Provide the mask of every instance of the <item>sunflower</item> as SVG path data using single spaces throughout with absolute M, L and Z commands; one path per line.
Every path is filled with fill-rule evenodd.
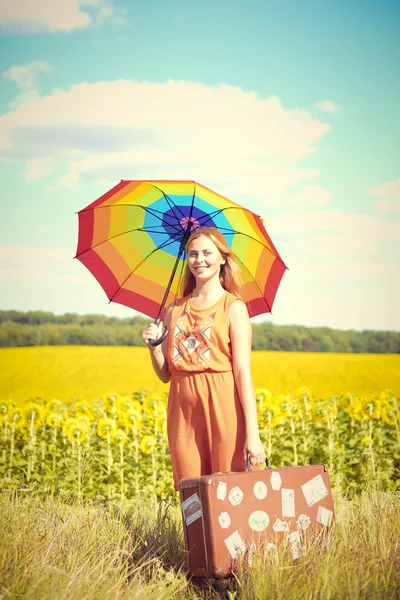
M 117 409 L 122 412 L 125 411 L 129 410 L 134 407 L 134 403 L 132 399 L 129 395 L 124 395 L 117 398 Z
M 361 422 L 366 420 L 367 416 L 364 411 L 363 403 L 361 398 L 357 396 L 353 396 L 350 400 L 347 407 L 347 411 L 350 418 Z
M 255 391 L 255 395 L 256 399 L 258 413 L 259 412 L 269 408 L 270 405 L 273 397 L 271 392 L 269 391 L 270 390 L 257 388 Z
M 76 417 L 77 420 L 82 423 L 86 425 L 88 429 L 90 428 L 92 421 L 88 415 L 84 414 L 78 414 Z
M 127 413 L 122 409 L 118 409 L 115 415 L 116 420 L 119 427 L 124 427 L 128 426 L 128 422 Z
M 50 409 L 50 411 L 54 411 L 56 412 L 63 408 L 63 403 L 58 399 L 54 398 L 52 401 L 47 404 L 47 409 Z
M 22 408 L 13 407 L 10 414 L 11 418 L 11 420 L 15 422 L 17 428 L 18 427 L 23 427 L 25 418 L 24 420 L 25 414 L 24 409 Z
M 2 415 L 6 415 L 11 412 L 13 406 L 12 401 L 5 401 L 0 403 L 0 416 Z
M 28 425 L 32 425 L 36 427 L 40 425 L 44 422 L 45 418 L 45 411 L 44 407 L 30 400 L 25 406 L 25 417 Z
M 371 395 L 364 399 L 364 409 L 369 419 L 377 420 L 381 419 L 383 406 L 382 401 L 378 398 L 372 395 Z
M 93 416 L 97 418 L 104 417 L 106 416 L 106 412 L 103 405 L 101 402 L 102 401 L 98 401 L 90 407 L 93 414 Z
M 271 406 L 269 410 L 264 410 L 259 416 L 259 423 L 261 427 L 266 428 L 270 427 L 274 428 L 281 424 L 282 419 L 280 410 L 279 406 Z
M 110 434 L 114 432 L 117 428 L 117 424 L 115 420 L 108 417 L 104 417 L 100 419 L 99 419 L 97 427 L 97 433 L 99 437 L 107 438 L 108 434 L 110 433 Z
M 74 404 L 73 409 L 73 410 L 75 414 L 86 415 L 90 416 L 92 413 L 91 407 L 89 403 L 85 400 L 81 400 Z
M 85 422 L 79 420 L 75 418 L 71 417 L 65 423 L 63 428 L 67 436 L 73 441 L 78 442 L 78 445 L 82 443 L 86 440 L 88 432 L 88 427 Z
M 53 410 L 53 411 L 48 414 L 46 418 L 46 424 L 50 427 L 62 427 L 63 421 L 63 416 L 59 413 Z
M 125 431 L 120 428 L 118 428 L 111 433 L 111 438 L 114 443 L 124 445 L 126 442 L 128 437 Z
M 109 411 L 114 412 L 116 405 L 118 397 L 118 395 L 114 393 L 111 393 L 106 396 L 105 403 Z
M 149 454 L 152 453 L 153 449 L 154 448 L 156 444 L 156 440 L 154 436 L 148 435 L 144 435 L 140 443 L 140 448 L 141 452 L 145 454 Z
M 132 427 L 136 425 L 137 429 L 139 428 L 142 422 L 142 416 L 138 411 L 133 408 L 128 411 L 125 415 L 126 422 L 128 426 Z
M 166 424 L 167 418 L 167 412 L 165 408 L 166 407 L 160 407 L 156 418 L 155 419 L 155 423 L 156 427 L 159 431 L 163 431 L 164 427 L 165 422 Z
M 162 397 L 158 394 L 151 393 L 149 394 L 148 394 L 145 401 L 145 405 L 148 412 L 150 413 L 153 411 L 154 413 L 157 412 L 162 405 L 163 401 Z

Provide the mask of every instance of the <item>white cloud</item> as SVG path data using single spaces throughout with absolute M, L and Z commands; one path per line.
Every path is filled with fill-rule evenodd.
M 68 288 L 66 284 L 85 284 L 90 283 L 90 274 L 88 273 L 81 274 L 77 273 L 62 274 L 48 270 L 31 268 L 33 269 L 0 269 L 0 281 L 15 284 L 22 284 L 25 282 L 29 282 L 31 286 L 36 281 L 40 281 L 40 285 L 50 287 L 58 285 L 66 285 L 66 291 Z
M 300 207 L 306 207 L 320 205 L 325 205 L 329 204 L 331 200 L 331 196 L 330 192 L 321 186 L 314 185 L 316 186 L 307 186 L 294 195 L 293 200 L 294 204 Z
M 370 187 L 369 190 L 370 194 L 375 197 L 380 197 L 376 204 L 378 211 L 385 214 L 400 213 L 400 178 L 397 180 Z
M 79 183 L 79 173 L 75 171 L 71 171 L 59 179 L 58 186 L 61 188 L 70 189 L 72 190 L 77 188 Z M 58 187 L 54 187 L 52 190 L 50 187 L 50 191 L 56 191 Z
M 378 278 L 400 278 L 400 266 L 393 264 L 351 260 L 339 261 L 334 260 L 326 263 L 298 263 L 295 270 L 296 276 L 306 277 L 312 279 L 324 276 L 335 277 L 338 282 L 350 278 L 367 278 L 371 277 Z
M 27 167 L 25 173 L 25 180 L 29 182 L 41 179 L 44 177 L 49 175 L 54 172 L 55 166 L 52 157 L 45 157 L 33 159 L 27 163 Z
M 270 199 L 265 201 L 265 204 L 270 205 L 304 208 L 308 208 L 316 206 L 325 206 L 331 202 L 331 193 L 323 187 L 318 185 L 307 185 L 297 192 L 276 197 L 275 199 Z M 317 176 L 317 171 L 315 171 L 313 176 Z M 307 176 L 312 177 L 311 172 Z
M 70 249 L 61 247 L 39 247 L 4 245 L 0 247 L 0 282 L 12 284 L 8 288 L 5 284 L 2 290 L 3 306 L 7 306 L 7 298 L 15 298 L 8 306 L 15 306 L 19 304 L 20 289 L 24 289 L 27 296 L 25 302 L 43 288 L 65 289 L 63 292 L 67 298 L 69 292 L 68 284 L 85 284 L 96 283 L 90 273 L 77 267 L 77 261 L 73 260 L 74 256 L 74 251 Z M 39 282 L 41 286 L 35 286 L 35 282 Z
M 52 66 L 48 63 L 41 61 L 36 61 L 24 66 L 12 66 L 11 68 L 4 72 L 2 76 L 7 79 L 16 83 L 19 88 L 23 90 L 29 90 L 35 87 L 37 75 L 40 72 L 48 73 L 52 70 Z
M 283 260 L 289 268 L 289 278 L 299 273 L 310 277 L 310 281 L 307 285 L 321 286 L 320 277 L 324 274 L 329 278 L 334 277 L 337 288 L 343 288 L 343 279 L 349 280 L 352 288 L 357 288 L 361 278 L 369 276 L 380 276 L 382 284 L 380 288 L 382 296 L 387 296 L 391 281 L 398 274 L 392 258 L 400 253 L 400 222 L 395 222 L 363 214 L 330 210 L 308 211 L 291 210 L 283 213 L 278 217 L 265 220 L 265 225 Z
M 355 213 L 350 213 L 343 211 L 328 210 L 318 211 L 307 211 L 291 210 L 283 213 L 278 217 L 269 219 L 267 222 L 268 231 L 271 230 L 271 235 L 306 234 L 310 232 L 320 233 L 333 232 L 339 234 L 348 234 L 355 237 L 362 237 L 371 241 L 371 248 L 375 240 L 400 239 L 400 222 L 386 220 L 365 214 Z
M 371 240 L 367 237 L 356 235 L 349 233 L 338 233 L 314 235 L 309 233 L 301 240 L 283 240 L 279 245 L 282 249 L 283 255 L 291 265 L 292 261 L 299 257 L 305 257 L 310 261 L 311 255 L 318 258 L 322 258 L 340 256 L 355 256 L 356 254 L 365 252 L 371 250 Z M 268 229 L 270 224 L 268 223 Z
M 33 89 L 22 93 L 17 96 L 9 103 L 9 107 L 13 109 L 15 109 L 21 106 L 29 103 L 36 99 L 40 97 L 38 90 Z
M 400 213 L 400 199 L 382 199 L 377 201 L 377 207 L 380 212 L 385 214 L 389 214 Z
M 100 26 L 107 22 L 120 24 L 126 22 L 120 15 L 122 11 L 117 10 L 112 2 L 105 0 L 12 0 L 0 0 L 0 27 L 7 31 L 22 33 L 27 32 L 32 33 L 61 31 L 66 32 L 94 25 Z
M 322 102 L 316 102 L 315 105 L 316 108 L 321 111 L 333 114 L 341 111 L 341 107 L 337 104 L 329 100 L 326 100 Z
M 283 279 L 274 304 L 272 317 L 268 316 L 269 321 L 285 324 L 292 323 L 305 324 L 309 326 L 326 326 L 341 329 L 355 329 L 400 330 L 400 314 L 397 307 L 399 289 L 387 284 L 387 280 L 378 280 L 367 275 L 358 279 L 356 269 L 351 277 L 342 278 L 338 276 L 333 276 L 327 271 L 323 280 L 323 274 L 313 278 L 294 278 L 289 271 Z M 357 277 L 357 285 L 351 284 Z
M 73 256 L 72 251 L 66 248 L 21 247 L 21 246 L 4 245 L 0 247 L 0 259 L 16 260 L 21 259 L 25 259 L 29 260 L 38 259 L 71 260 Z
M 58 280 L 62 282 L 79 283 L 86 283 L 88 280 L 90 276 L 87 272 L 83 274 L 59 274 L 57 277 Z
M 115 6 L 110 2 L 104 2 L 98 9 L 94 16 L 94 23 L 98 26 L 102 26 L 107 23 L 120 24 L 125 24 L 126 20 L 120 16 L 118 16 Z
M 42 270 L 32 270 L 26 269 L 12 270 L 0 269 L 0 281 L 8 282 L 12 283 L 19 282 L 23 282 L 40 280 L 41 281 L 49 277 L 48 271 Z
M 19 89 L 24 90 L 8 105 L 14 109 L 23 105 L 28 104 L 39 98 L 39 92 L 36 90 L 37 78 L 38 73 L 43 72 L 47 73 L 52 70 L 52 66 L 46 62 L 40 61 L 36 61 L 24 66 L 13 66 L 2 74 L 2 77 L 15 83 Z
M 59 183 L 62 187 L 77 187 L 80 178 L 113 182 L 121 178 L 195 179 L 237 199 L 250 196 L 262 202 L 282 193 L 300 181 L 316 177 L 319 172 L 312 168 L 299 168 L 300 161 L 316 153 L 320 140 L 331 128 L 302 110 L 286 111 L 277 97 L 262 99 L 257 95 L 225 84 L 215 88 L 192 82 L 141 83 L 123 80 L 114 82 L 83 83 L 65 91 L 58 90 L 0 118 L 0 151 L 4 159 L 24 161 L 46 155 L 66 161 L 68 170 Z

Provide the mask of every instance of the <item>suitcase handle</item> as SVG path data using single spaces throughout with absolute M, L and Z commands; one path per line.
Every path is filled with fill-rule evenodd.
M 246 460 L 246 465 L 247 471 L 251 471 L 251 465 L 250 460 L 248 457 Z M 268 458 L 266 456 L 265 461 L 266 469 L 270 469 L 271 468 L 270 463 Z

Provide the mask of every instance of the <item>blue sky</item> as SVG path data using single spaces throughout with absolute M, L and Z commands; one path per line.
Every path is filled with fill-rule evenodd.
M 267 228 L 288 268 L 275 299 L 273 314 L 259 318 L 281 324 L 323 325 L 345 329 L 400 329 L 399 293 L 400 183 L 400 79 L 397 68 L 400 56 L 400 4 L 395 0 L 284 0 L 278 3 L 267 0 L 162 1 L 52 0 L 0 0 L 0 175 L 2 209 L 0 255 L 0 309 L 32 309 L 127 316 L 132 310 L 108 302 L 101 288 L 81 264 L 72 259 L 77 245 L 77 212 L 122 179 L 194 179 L 263 215 Z

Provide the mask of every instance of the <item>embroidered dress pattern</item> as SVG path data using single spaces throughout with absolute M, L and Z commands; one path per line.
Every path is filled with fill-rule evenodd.
M 187 311 L 185 306 L 182 311 L 182 315 L 177 319 L 174 331 L 173 342 L 173 350 L 172 363 L 176 364 L 179 361 L 184 360 L 190 357 L 190 362 L 206 365 L 210 363 L 210 343 L 211 333 L 217 311 L 214 311 L 196 318 L 194 322 L 191 316 Z

